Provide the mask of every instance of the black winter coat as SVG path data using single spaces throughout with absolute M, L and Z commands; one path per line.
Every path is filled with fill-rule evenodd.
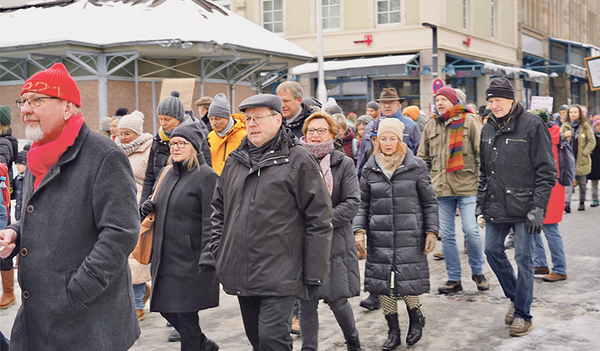
M 371 157 L 363 168 L 360 182 L 361 196 L 359 211 L 353 222 L 353 232 L 362 229 L 367 230 L 367 261 L 365 267 L 365 290 L 380 295 L 390 295 L 391 272 L 394 271 L 394 296 L 399 297 L 407 295 L 418 295 L 428 292 L 430 288 L 427 256 L 423 253 L 425 248 L 426 232 L 438 233 L 438 205 L 436 197 L 426 165 L 421 159 L 414 156 L 410 150 L 406 148 L 406 156 L 401 166 L 395 171 L 390 179 L 383 172 L 375 160 L 375 156 Z
M 169 141 L 163 141 L 158 133 L 154 137 L 150 152 L 145 175 L 144 180 L 141 198 L 141 202 L 146 201 L 152 193 L 155 182 L 157 181 L 162 169 L 167 163 L 170 153 Z M 201 151 L 208 166 L 212 166 L 211 161 L 210 149 L 206 138 L 203 134 Z
M 600 132 L 594 131 L 594 135 L 596 139 L 596 145 L 591 155 L 592 165 L 592 170 L 590 174 L 588 174 L 587 178 L 593 180 L 599 180 L 600 178 Z
M 23 292 L 22 302 L 14 322 L 9 348 L 14 351 L 53 350 L 89 350 L 91 351 L 128 350 L 140 334 L 134 303 L 131 276 L 127 260 L 137 241 L 139 233 L 139 218 L 136 200 L 136 187 L 130 164 L 125 154 L 110 139 L 91 131 L 84 123 L 74 144 L 65 151 L 54 166 L 50 169 L 35 192 L 33 188 L 35 178 L 28 169 L 25 173 L 21 221 L 8 227 L 15 229 L 18 235 L 17 248 L 13 251 L 19 254 L 19 284 Z
M 286 127 L 290 129 L 294 135 L 298 138 L 304 136 L 302 129 L 306 118 L 310 116 L 314 112 L 311 106 L 306 104 L 302 102 L 301 105 L 301 110 L 299 118 L 295 122 L 286 124 Z
M 11 135 L 11 129 L 6 130 L 0 137 L 0 162 L 6 164 L 8 169 L 8 179 L 11 180 L 13 179 L 13 172 L 12 170 L 14 161 L 15 161 L 18 155 L 18 140 Z
M 320 166 L 313 155 L 301 145 L 289 130 L 282 128 L 275 137 L 275 149 L 267 152 L 257 164 L 251 166 L 249 158 L 249 140 L 245 137 L 240 146 L 229 155 L 217 184 L 213 200 L 211 252 L 216 261 L 217 274 L 225 292 L 241 296 L 283 296 L 298 295 L 304 292 L 306 285 L 321 285 L 326 283 L 329 273 L 329 265 L 333 232 L 332 227 L 331 200 L 321 174 Z
M 218 176 L 204 161 L 201 154 L 198 154 L 201 167 L 190 171 L 179 162 L 174 162 L 173 167 L 165 168 L 166 174 L 154 199 L 156 216 L 151 263 L 152 286 L 150 311 L 175 313 L 192 312 L 218 306 L 219 300 L 219 284 L 214 268 L 214 262 L 208 248 L 211 232 L 210 216 L 212 211 L 210 204 Z M 214 269 L 202 269 L 209 266 Z
M 12 183 L 11 182 L 11 186 L 13 189 L 13 193 L 15 201 L 16 199 L 15 212 L 15 218 L 17 221 L 20 220 L 22 208 L 22 203 L 23 199 L 22 195 L 23 191 L 23 185 L 24 175 L 22 174 L 18 174 L 14 179 Z
M 360 278 L 356 246 L 352 226 L 352 221 L 357 212 L 360 199 L 360 191 L 353 160 L 340 151 L 334 150 L 331 154 L 330 164 L 333 178 L 333 189 L 331 197 L 332 203 L 332 215 L 333 235 L 331 251 L 329 280 L 325 284 L 310 291 L 309 300 L 324 299 L 328 301 L 333 301 L 343 298 L 358 296 L 360 292 Z
M 545 209 L 548 204 L 552 189 L 557 179 L 557 168 L 553 154 L 550 134 L 547 127 L 541 118 L 523 109 L 522 105 L 517 103 L 514 114 L 507 123 L 504 128 L 500 129 L 495 116 L 491 115 L 487 123 L 483 126 L 480 150 L 480 178 L 478 187 L 477 204 L 485 219 L 493 223 L 504 223 L 523 222 L 532 205 Z

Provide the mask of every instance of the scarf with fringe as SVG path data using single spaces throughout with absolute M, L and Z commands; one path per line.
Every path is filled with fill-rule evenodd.
M 451 108 L 441 116 L 433 114 L 433 118 L 436 122 L 443 123 L 450 123 L 449 149 L 446 167 L 446 172 L 451 173 L 457 170 L 464 169 L 463 148 L 463 132 L 466 115 L 470 110 L 463 104 L 457 104 Z M 455 118 L 453 117 L 460 115 L 460 118 Z
M 133 141 L 129 143 L 125 144 L 119 142 L 119 143 L 116 144 L 122 149 L 123 149 L 127 156 L 129 156 L 137 151 L 139 147 L 149 140 L 153 138 L 153 136 L 152 135 L 148 133 L 144 133 Z

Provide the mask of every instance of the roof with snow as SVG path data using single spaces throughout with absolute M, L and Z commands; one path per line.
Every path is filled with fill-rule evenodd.
M 197 56 L 215 53 L 219 49 L 224 50 L 233 49 L 237 51 L 258 53 L 305 61 L 312 59 L 311 54 L 298 46 L 238 15 L 205 0 L 125 0 L 121 1 L 82 0 L 66 3 L 62 1 L 54 2 L 54 6 L 48 6 L 50 2 L 40 1 L 34 2 L 44 6 L 9 10 L 3 8 L 0 14 L 0 49 L 3 53 L 11 51 L 19 51 L 35 48 L 38 53 L 40 47 L 57 46 L 66 44 L 100 48 L 105 51 L 111 49 L 120 50 L 124 47 L 134 47 L 143 55 L 161 55 L 161 51 L 156 52 L 156 43 L 165 49 L 163 56 L 173 57 L 174 50 L 167 50 L 175 45 L 184 50 L 177 50 L 176 56 Z M 144 50 L 143 46 L 152 46 L 152 50 Z

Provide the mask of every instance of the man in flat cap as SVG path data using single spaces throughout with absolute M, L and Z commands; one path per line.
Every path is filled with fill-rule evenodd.
M 320 165 L 308 150 L 303 147 L 290 130 L 282 126 L 281 101 L 276 95 L 261 94 L 245 99 L 237 108 L 245 114 L 247 134 L 240 146 L 229 155 L 217 184 L 212 202 L 213 206 L 211 252 L 216 261 L 216 271 L 225 292 L 232 295 L 237 295 L 247 336 L 254 350 L 292 350 L 291 325 L 293 307 L 296 296 L 311 290 L 311 286 L 322 285 L 329 273 L 329 261 L 332 238 L 332 214 L 330 197 L 321 173 Z
M 486 222 L 485 251 L 488 263 L 496 275 L 506 297 L 511 300 L 503 322 L 510 326 L 509 335 L 514 336 L 527 335 L 532 328 L 532 319 L 530 308 L 533 299 L 534 267 L 532 258 L 535 238 L 541 231 L 548 201 L 557 177 L 557 168 L 553 154 L 550 134 L 547 127 L 541 118 L 526 111 L 515 99 L 514 88 L 508 79 L 501 77 L 492 79 L 485 93 L 491 112 L 488 122 L 482 127 L 480 150 L 480 177 L 478 186 L 476 215 L 482 215 Z M 512 227 L 515 234 L 515 258 L 518 268 L 517 276 L 505 252 L 504 240 Z
M 36 73 L 24 83 L 20 98 L 16 102 L 25 126 L 25 136 L 34 142 L 27 156 L 28 169 L 25 173 L 23 191 L 23 209 L 20 222 L 0 231 L 0 257 L 9 259 L 19 254 L 18 278 L 22 293 L 21 305 L 12 329 L 10 350 L 128 350 L 140 334 L 133 298 L 132 283 L 127 260 L 137 241 L 139 233 L 139 218 L 134 177 L 127 157 L 111 140 L 91 131 L 85 122 L 81 109 L 81 97 L 77 85 L 62 63 L 56 63 L 51 68 Z

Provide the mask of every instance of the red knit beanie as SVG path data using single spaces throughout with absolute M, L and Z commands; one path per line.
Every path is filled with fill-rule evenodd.
M 447 86 L 442 88 L 437 91 L 436 96 L 441 95 L 445 96 L 454 105 L 458 102 L 458 97 L 456 91 L 451 87 Z
M 79 107 L 81 107 L 81 101 L 80 92 L 75 81 L 62 63 L 55 63 L 51 68 L 38 72 L 28 79 L 24 84 L 21 93 L 22 96 L 25 92 L 35 92 L 59 98 L 73 103 Z

